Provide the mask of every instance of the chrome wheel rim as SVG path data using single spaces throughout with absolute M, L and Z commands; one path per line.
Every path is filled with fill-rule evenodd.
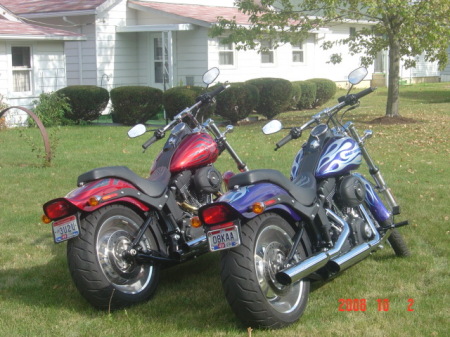
M 124 258 L 123 253 L 130 248 L 132 240 L 132 236 L 139 229 L 139 225 L 128 217 L 118 215 L 110 217 L 103 222 L 98 230 L 96 249 L 98 261 L 103 273 L 110 283 L 117 289 L 124 293 L 133 294 L 138 293 L 147 287 L 153 274 L 153 268 L 151 265 L 137 264 L 135 261 Z M 151 246 L 149 240 L 144 236 L 140 243 L 143 251 L 147 251 Z
M 264 228 L 259 235 L 256 242 L 254 257 L 256 274 L 261 291 L 272 308 L 281 313 L 289 313 L 293 311 L 298 307 L 305 284 L 302 280 L 287 286 L 280 284 L 275 277 L 276 273 L 282 269 L 286 258 L 293 243 L 287 232 L 278 226 L 271 225 Z

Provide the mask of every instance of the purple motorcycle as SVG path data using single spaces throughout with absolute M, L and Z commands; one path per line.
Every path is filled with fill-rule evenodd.
M 376 88 L 369 88 L 355 94 L 348 94 L 338 99 L 339 103 L 316 114 L 304 125 L 292 128 L 287 136 L 275 145 L 277 150 L 290 141 L 299 138 L 305 129 L 311 129 L 309 137 L 295 157 L 289 179 L 278 171 L 269 169 L 254 170 L 237 174 L 228 180 L 228 191 L 214 203 L 202 207 L 199 211 L 199 217 L 205 229 L 211 251 L 221 251 L 221 277 L 227 300 L 238 318 L 247 326 L 269 328 L 279 328 L 291 324 L 299 319 L 306 307 L 311 281 L 328 279 L 362 260 L 388 241 L 398 256 L 406 256 L 410 253 L 402 237 L 395 228 L 408 224 L 406 221 L 395 223 L 394 216 L 400 214 L 400 209 L 378 168 L 365 147 L 365 142 L 373 133 L 367 129 L 361 137 L 351 121 L 343 125 L 337 115 L 343 108 L 347 108 L 344 113 L 359 106 L 359 99 L 373 92 Z M 362 81 L 367 74 L 366 68 L 358 68 L 349 74 L 349 82 L 354 85 Z M 360 167 L 364 158 L 375 183 L 370 182 L 364 176 L 352 171 Z M 282 130 L 280 121 L 272 121 L 262 128 L 266 135 Z

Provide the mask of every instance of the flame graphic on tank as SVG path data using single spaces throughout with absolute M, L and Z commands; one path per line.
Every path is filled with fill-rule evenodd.
M 294 160 L 291 168 L 290 179 L 291 181 L 295 179 L 297 176 L 300 165 L 300 163 L 303 157 L 303 149 L 300 149 L 296 156 Z
M 357 168 L 361 164 L 362 160 L 361 150 L 356 142 L 351 138 L 347 137 L 334 140 L 326 146 L 319 162 L 316 172 L 316 177 L 320 178 L 324 178 L 344 173 Z

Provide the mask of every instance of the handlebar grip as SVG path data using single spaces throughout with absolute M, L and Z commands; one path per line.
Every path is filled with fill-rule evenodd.
M 223 91 L 227 88 L 225 85 L 220 85 L 220 86 L 208 94 L 212 98 L 217 95 Z
M 375 87 L 370 87 L 366 89 L 361 91 L 361 92 L 354 94 L 354 95 L 357 100 L 373 92 L 378 88 Z
M 287 136 L 286 136 L 281 140 L 277 143 L 276 142 L 276 146 L 275 151 L 282 147 L 283 146 L 287 143 L 292 140 L 292 136 L 290 132 Z
M 145 142 L 142 146 L 143 149 L 145 150 L 151 145 L 155 142 L 156 142 L 158 138 L 155 135 L 153 136 Z
M 217 95 L 223 91 L 228 87 L 224 85 L 220 85 L 219 87 L 212 91 L 201 95 L 196 99 L 197 102 L 200 101 L 203 103 L 208 103 Z

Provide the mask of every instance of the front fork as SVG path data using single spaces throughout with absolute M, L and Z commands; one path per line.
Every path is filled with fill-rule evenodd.
M 348 130 L 353 138 L 357 141 L 360 148 L 363 156 L 369 168 L 369 172 L 373 178 L 376 184 L 377 191 L 381 192 L 385 198 L 392 212 L 392 215 L 396 215 L 400 214 L 400 207 L 397 203 L 391 191 L 388 187 L 379 169 L 373 160 L 365 147 L 364 142 L 365 139 L 370 137 L 373 134 L 370 132 L 366 132 L 365 136 L 361 138 L 352 122 L 349 122 L 344 126 L 346 130 Z

